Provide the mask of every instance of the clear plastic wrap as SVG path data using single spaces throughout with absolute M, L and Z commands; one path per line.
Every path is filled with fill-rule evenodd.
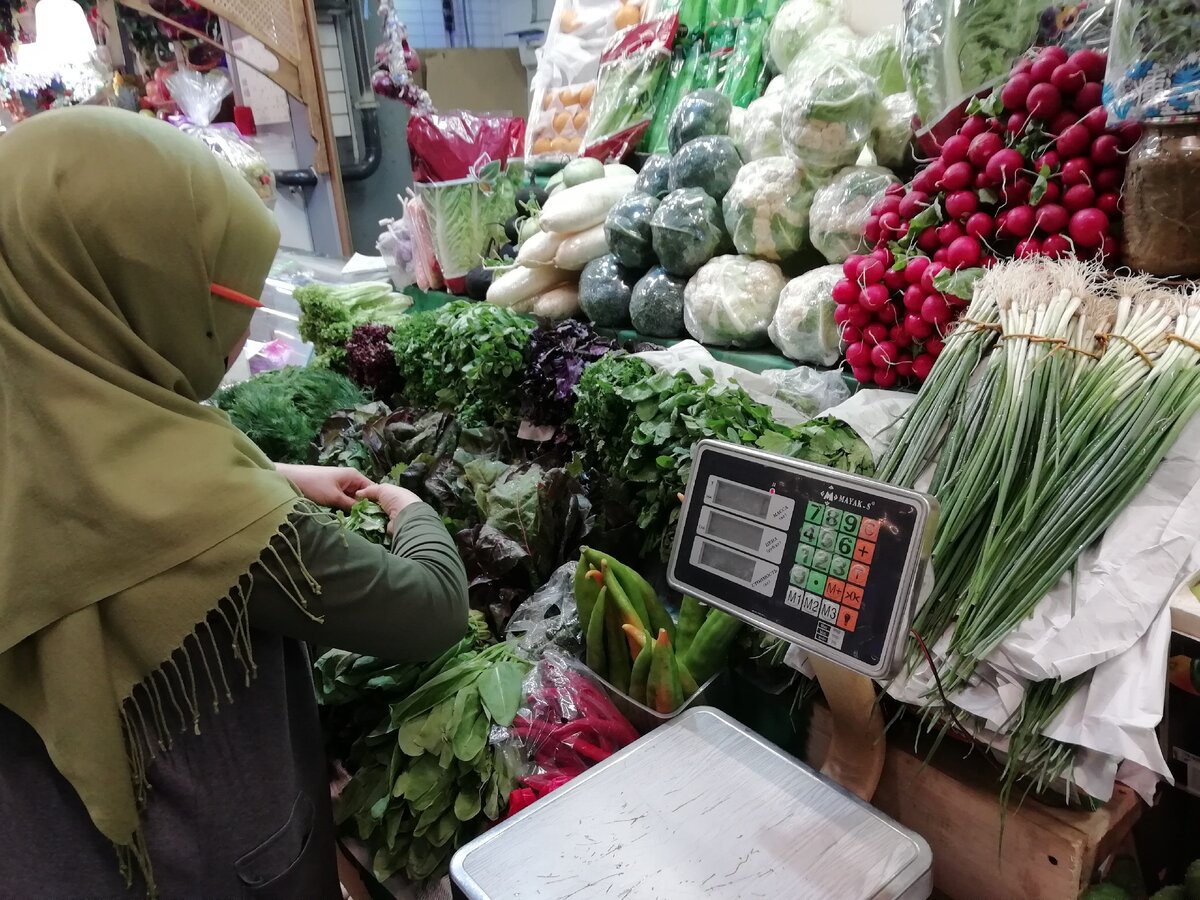
M 887 188 L 901 182 L 889 169 L 878 167 L 854 166 L 842 170 L 828 183 L 818 189 L 813 198 L 809 215 L 809 234 L 813 245 L 829 263 L 842 263 L 851 255 L 868 252 L 868 245 L 862 234 L 872 207 L 882 199 Z
M 651 196 L 660 200 L 670 192 L 669 183 L 670 157 L 664 154 L 653 154 L 646 158 L 636 180 L 634 190 L 639 193 Z
M 850 398 L 851 392 L 840 369 L 818 370 L 802 364 L 793 368 L 765 370 L 760 374 L 775 386 L 775 399 L 786 404 L 808 418 L 813 418 Z
M 662 79 L 655 101 L 655 107 L 652 122 L 641 145 L 642 151 L 657 154 L 669 153 L 669 123 L 681 97 L 692 91 L 699 71 L 704 49 L 702 39 L 696 38 L 683 45 L 677 44 L 666 76 Z
M 169 74 L 165 80 L 172 97 L 181 110 L 182 116 L 171 118 L 172 124 L 204 143 L 212 153 L 236 169 L 270 209 L 274 207 L 277 196 L 274 172 L 263 155 L 242 137 L 236 126 L 228 123 L 213 124 L 213 120 L 219 112 L 224 101 L 232 92 L 233 88 L 228 72 L 222 68 L 203 73 L 184 68 Z
M 873 80 L 854 64 L 838 60 L 831 60 L 811 71 L 813 76 L 790 84 L 784 98 L 782 129 L 785 152 L 811 173 L 834 170 L 854 163 L 868 140 L 875 111 L 880 99 Z
M 714 89 L 706 88 L 690 92 L 682 96 L 671 115 L 668 126 L 668 146 L 671 154 L 676 154 L 688 142 L 701 137 L 727 135 L 732 105 L 730 99 Z
M 433 103 L 427 91 L 417 83 L 415 76 L 420 71 L 421 65 L 419 57 L 409 44 L 406 26 L 398 15 L 391 0 L 380 0 L 378 11 L 379 19 L 382 24 L 383 42 L 376 47 L 374 56 L 376 67 L 371 79 L 372 89 L 378 95 L 402 102 L 421 114 L 427 114 L 434 111 Z
M 671 193 L 661 203 L 651 219 L 652 245 L 661 266 L 666 272 L 681 278 L 688 278 L 717 253 L 725 237 L 720 208 L 715 200 L 700 188 L 686 188 Z
M 785 73 L 792 62 L 818 34 L 832 26 L 843 22 L 844 14 L 841 0 L 789 0 L 780 7 L 773 20 L 767 36 L 768 62 L 775 73 Z
M 856 62 L 861 69 L 876 80 L 880 94 L 885 97 L 904 92 L 906 88 L 902 58 L 902 39 L 900 29 L 896 26 L 887 26 L 860 40 L 856 50 Z
M 833 285 L 842 277 L 841 266 L 829 265 L 808 272 L 788 282 L 782 290 L 769 330 L 771 342 L 787 357 L 801 363 L 822 366 L 833 366 L 840 357 L 840 341 L 839 330 L 834 318 Z
M 879 165 L 893 169 L 904 170 L 911 164 L 914 131 L 913 127 L 916 114 L 916 105 L 911 94 L 903 92 L 885 97 L 876 109 L 871 132 L 870 147 Z
M 783 155 L 784 151 L 782 128 L 782 120 L 786 93 L 784 89 L 785 81 L 784 76 L 777 76 L 770 84 L 764 96 L 752 102 L 746 111 L 739 144 L 744 159 L 748 161 Z
M 628 326 L 630 322 L 630 309 L 633 287 L 637 280 L 636 273 L 623 267 L 613 255 L 609 254 L 587 263 L 581 275 L 579 286 L 579 303 L 584 314 L 597 326 L 618 328 Z
M 773 263 L 739 255 L 716 256 L 703 266 L 689 281 L 685 289 L 684 324 L 689 334 L 703 344 L 751 349 L 767 344 L 769 328 L 786 281 L 779 267 Z
M 840 61 L 858 65 L 862 39 L 844 24 L 835 24 L 814 37 L 801 54 L 794 59 L 785 73 L 790 83 L 796 83 L 829 62 Z
M 635 285 L 631 296 L 630 315 L 633 328 L 643 336 L 662 338 L 677 338 L 685 336 L 684 317 L 684 294 L 687 280 L 669 274 L 660 266 L 654 266 Z
M 610 252 L 621 264 L 631 269 L 645 270 L 656 261 L 652 241 L 651 220 L 661 201 L 649 195 L 631 192 L 621 199 L 611 208 L 605 221 L 604 230 Z
M 615 35 L 606 47 L 602 56 L 595 94 L 583 143 L 583 152 L 602 161 L 619 161 L 639 144 L 650 126 L 660 82 L 671 61 L 677 20 L 673 15 L 622 30 Z
M 1200 115 L 1200 6 L 1193 2 L 1164 2 L 1160 0 L 1117 0 L 1105 84 L 1105 104 L 1114 118 L 1141 121 Z
M 671 157 L 669 173 L 669 187 L 672 192 L 692 187 L 701 189 L 716 201 L 720 203 L 732 185 L 744 162 L 732 138 L 721 135 L 699 137 L 689 141 Z
M 538 161 L 549 161 L 574 158 L 578 154 L 586 130 L 595 89 L 595 81 L 544 90 L 538 108 L 531 115 L 533 129 L 528 138 L 529 156 Z
M 708 0 L 647 0 L 653 4 L 650 14 L 655 17 L 674 13 L 678 15 L 679 26 L 687 28 L 690 33 L 698 33 L 709 20 L 708 13 Z
M 729 98 L 735 107 L 744 108 L 759 96 L 761 77 L 764 69 L 763 48 L 769 23 L 762 15 L 743 19 L 738 26 L 732 52 L 726 66 L 724 76 L 719 87 L 720 92 Z
M 777 261 L 788 259 L 799 251 L 808 235 L 810 206 L 813 199 L 813 191 L 802 170 L 795 162 L 783 155 L 753 161 L 743 166 L 723 202 L 723 211 L 725 227 L 739 253 Z
M 509 794 L 508 815 L 512 816 L 636 740 L 639 734 L 613 704 L 603 689 L 581 665 L 565 655 L 551 650 L 538 661 L 523 685 L 524 701 L 507 735 L 521 751 L 525 761 L 525 773 L 517 779 L 521 786 Z

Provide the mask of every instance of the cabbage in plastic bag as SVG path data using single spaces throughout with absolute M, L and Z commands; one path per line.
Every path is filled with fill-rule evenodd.
M 588 262 L 580 277 L 578 292 L 580 306 L 584 314 L 595 324 L 602 327 L 621 327 L 627 325 L 630 319 L 630 305 L 633 285 L 637 280 L 637 274 L 620 265 L 614 256 L 610 254 Z
M 655 266 L 634 285 L 630 307 L 630 315 L 634 329 L 642 335 L 663 338 L 676 338 L 684 336 L 684 302 L 686 279 L 673 276 L 659 266 Z
M 810 238 L 813 244 L 829 263 L 840 263 L 853 254 L 867 252 L 868 246 L 862 233 L 872 207 L 881 200 L 889 186 L 900 183 L 898 178 L 886 168 L 854 166 L 841 170 L 831 182 L 818 189 L 812 201 L 809 217 Z
M 895 26 L 889 26 L 862 39 L 858 45 L 856 56 L 857 63 L 862 70 L 874 78 L 882 96 L 886 97 L 906 91 L 901 54 L 901 39 L 900 30 Z
M 791 368 L 765 370 L 760 374 L 775 386 L 775 398 L 808 418 L 812 418 L 850 398 L 851 392 L 840 369 L 833 369 L 822 371 L 802 365 Z
M 788 0 L 778 11 L 772 23 L 767 39 L 768 60 L 774 72 L 783 73 L 800 52 L 821 32 L 834 25 L 842 22 L 843 14 L 840 0 Z
M 734 141 L 726 136 L 705 136 L 693 140 L 684 145 L 671 159 L 669 185 L 672 191 L 688 188 L 700 188 L 719 203 L 731 187 L 743 163 L 741 156 Z
M 715 200 L 700 188 L 686 188 L 670 193 L 660 204 L 651 219 L 652 241 L 653 248 L 662 268 L 667 272 L 678 277 L 687 278 L 693 274 L 717 252 L 725 236 L 720 208 Z
M 688 142 L 704 136 L 727 135 L 732 107 L 730 99 L 714 89 L 703 89 L 686 94 L 680 101 L 669 121 L 668 144 L 671 153 L 676 154 Z
M 703 344 L 755 349 L 768 341 L 768 330 L 786 280 L 778 266 L 773 263 L 738 255 L 717 256 L 704 265 L 689 281 L 685 290 L 684 321 L 688 333 Z
M 813 198 L 813 191 L 802 170 L 795 162 L 783 155 L 752 161 L 743 167 L 723 203 L 725 225 L 738 252 L 771 260 L 785 260 L 800 250 L 808 234 L 809 208 Z
M 881 100 L 872 79 L 854 64 L 833 60 L 820 67 L 811 78 L 790 84 L 784 98 L 782 125 L 785 152 L 809 171 L 831 170 L 853 164 L 868 141 L 875 110 Z
M 790 281 L 783 289 L 769 329 L 770 340 L 784 355 L 798 362 L 822 366 L 833 366 L 840 358 L 840 341 L 839 330 L 834 318 L 833 286 L 842 276 L 841 266 L 829 265 L 808 272 Z
M 904 92 L 885 97 L 876 109 L 872 125 L 870 146 L 879 164 L 894 169 L 905 169 L 910 162 L 913 139 L 913 120 L 916 113 L 916 105 L 911 94 Z
M 659 199 L 648 195 L 632 192 L 627 194 L 612 206 L 605 221 L 604 230 L 610 251 L 623 266 L 643 271 L 656 261 L 652 244 L 651 219 L 659 205 Z
M 786 72 L 787 81 L 793 84 L 806 77 L 810 77 L 831 61 L 841 61 L 857 65 L 862 39 L 846 25 L 837 24 L 816 36 L 803 51 L 792 61 Z
M 645 159 L 634 186 L 636 192 L 654 197 L 660 200 L 669 193 L 669 179 L 670 157 L 665 154 L 652 154 Z
M 739 147 L 745 160 L 750 161 L 784 154 L 782 127 L 782 119 L 786 92 L 782 89 L 771 91 L 770 86 L 767 93 L 762 97 L 752 102 L 746 111 L 746 119 L 740 135 Z M 771 86 L 784 83 L 784 76 L 778 76 L 771 82 Z

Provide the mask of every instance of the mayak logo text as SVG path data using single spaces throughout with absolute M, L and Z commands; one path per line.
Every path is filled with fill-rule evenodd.
M 862 500 L 837 493 L 831 490 L 826 489 L 819 494 L 825 502 L 837 503 L 857 510 L 868 511 L 872 510 L 875 504 L 875 500 Z

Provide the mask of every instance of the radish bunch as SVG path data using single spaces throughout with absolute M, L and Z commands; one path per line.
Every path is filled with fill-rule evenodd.
M 989 97 L 972 100 L 964 124 L 906 187 L 896 186 L 872 209 L 863 234 L 874 248 L 868 256 L 850 257 L 843 266 L 844 279 L 834 285 L 835 318 L 841 328 L 848 362 L 858 382 L 883 387 L 925 379 L 942 348 L 943 335 L 968 303 L 953 292 L 969 297 L 970 276 L 1004 258 L 1034 256 L 1116 259 L 1126 157 L 1141 131 L 1133 122 L 1109 127 L 1101 96 L 1106 57 L 1090 48 L 1070 54 L 1060 47 L 1049 47 L 1015 65 L 1006 83 Z

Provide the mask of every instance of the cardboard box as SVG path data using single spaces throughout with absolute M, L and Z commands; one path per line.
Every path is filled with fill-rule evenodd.
M 487 49 L 464 48 L 439 50 L 418 50 L 422 63 L 421 80 L 438 110 L 462 109 L 480 113 L 499 113 L 522 117 L 527 115 L 529 107 L 528 74 L 517 49 Z

